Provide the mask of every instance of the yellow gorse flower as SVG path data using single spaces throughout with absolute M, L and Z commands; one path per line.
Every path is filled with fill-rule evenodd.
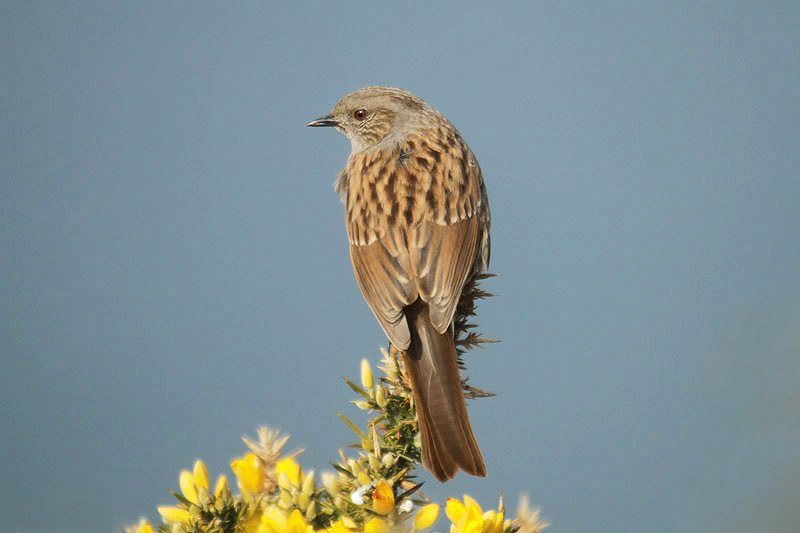
M 446 514 L 452 523 L 451 529 L 451 533 L 502 533 L 504 522 L 504 513 L 491 510 L 484 513 L 478 503 L 468 495 L 464 495 L 464 499 L 463 503 L 455 498 L 447 498 Z
M 200 505 L 200 500 L 194 481 L 192 474 L 188 471 L 185 470 L 180 473 L 179 484 L 182 492 L 185 498 L 195 505 Z
M 489 510 L 484 513 L 482 519 L 483 517 L 482 533 L 502 533 L 504 522 L 504 515 L 502 512 L 498 512 L 494 510 Z
M 219 498 L 224 491 L 229 490 L 227 478 L 224 474 L 220 474 L 217 479 L 214 490 L 214 496 Z
M 202 461 L 198 459 L 195 463 L 193 473 L 185 470 L 180 473 L 179 480 L 179 484 L 184 497 L 192 503 L 199 506 L 201 502 L 207 499 L 209 486 L 208 479 L 208 473 L 206 467 Z
M 202 460 L 198 459 L 195 463 L 193 469 L 193 476 L 194 482 L 196 486 L 201 493 L 204 488 L 207 492 L 210 486 L 209 483 L 209 475 L 206 466 Z
M 253 530 L 256 533 L 313 533 L 313 528 L 307 524 L 303 515 L 298 509 L 294 509 L 291 513 L 287 514 L 287 512 L 277 507 L 268 507 L 262 514 L 257 528 Z
M 260 525 L 257 530 L 258 533 L 282 533 L 287 530 L 287 516 L 284 511 L 275 507 L 271 507 L 263 511 L 260 521 Z
M 258 533 L 261 525 L 261 518 L 258 514 L 254 514 L 244 521 L 240 522 L 241 533 Z
M 266 475 L 262 463 L 254 453 L 249 453 L 242 457 L 231 462 L 231 467 L 237 477 L 240 488 L 245 496 L 251 496 L 260 492 L 263 490 Z
M 452 497 L 446 499 L 446 507 L 445 511 L 448 518 L 454 525 L 460 520 L 466 509 L 465 505 L 457 499 Z
M 290 513 L 287 525 L 287 529 L 288 533 L 313 533 L 313 528 L 308 524 L 307 524 L 303 515 L 299 509 L 295 509 Z
M 375 489 L 372 494 L 372 500 L 373 508 L 377 514 L 385 515 L 391 512 L 394 507 L 394 495 L 392 490 L 388 483 L 383 478 L 377 482 Z
M 300 480 L 301 466 L 294 459 L 292 456 L 279 460 L 276 464 L 276 477 L 280 478 L 280 473 L 285 472 L 292 484 L 297 485 Z
M 414 530 L 421 530 L 432 526 L 438 517 L 440 508 L 439 504 L 431 503 L 419 509 L 414 518 L 413 523 Z
M 166 523 L 188 523 L 191 519 L 191 515 L 187 510 L 172 506 L 158 506 L 157 509 L 160 514 Z

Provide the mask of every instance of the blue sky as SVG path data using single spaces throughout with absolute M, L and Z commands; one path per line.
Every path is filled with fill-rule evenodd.
M 480 305 L 480 326 L 501 341 L 467 357 L 473 384 L 503 395 L 470 403 L 471 418 L 490 473 L 484 480 L 461 475 L 444 486 L 425 473 L 427 495 L 437 498 L 468 493 L 489 507 L 502 492 L 511 509 L 525 492 L 557 531 L 796 531 L 800 518 L 800 386 L 800 98 L 800 7 L 794 2 L 618 2 L 377 4 L 299 3 L 11 2 L 0 7 L 0 393 L 0 506 L 7 531 L 64 532 L 117 530 L 172 499 L 179 471 L 201 456 L 216 476 L 244 449 L 240 437 L 264 424 L 289 432 L 305 466 L 322 471 L 352 435 L 334 412 L 360 417 L 340 376 L 356 377 L 362 356 L 376 362 L 384 337 L 357 289 L 348 258 L 342 207 L 331 187 L 349 152 L 349 142 L 333 131 L 305 129 L 304 123 L 328 112 L 339 98 L 357 87 L 378 84 L 407 88 L 441 111 L 457 126 L 481 162 L 493 213 L 491 300 Z

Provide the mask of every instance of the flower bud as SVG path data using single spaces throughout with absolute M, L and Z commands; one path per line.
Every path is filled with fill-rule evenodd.
M 371 368 L 367 359 L 366 358 L 361 360 L 361 382 L 364 388 L 368 390 L 372 388 L 374 383 Z

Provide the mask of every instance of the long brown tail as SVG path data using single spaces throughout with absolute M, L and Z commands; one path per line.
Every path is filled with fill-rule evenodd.
M 434 329 L 429 317 L 427 305 L 419 300 L 405 310 L 411 334 L 411 346 L 404 353 L 404 361 L 415 399 L 422 443 L 422 463 L 441 483 L 454 477 L 459 467 L 471 475 L 484 477 L 486 473 L 485 465 L 469 421 L 461 383 L 454 340 L 449 331 L 441 334 Z

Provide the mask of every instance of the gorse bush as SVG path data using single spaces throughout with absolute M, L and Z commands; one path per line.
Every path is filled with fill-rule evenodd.
M 413 395 L 404 378 L 397 351 L 382 349 L 381 377 L 376 380 L 367 359 L 361 362 L 360 383 L 344 380 L 359 397 L 352 403 L 371 414 L 364 429 L 339 413 L 358 439 L 350 447 L 356 451 L 354 458 L 341 453 L 340 461 L 331 463 L 333 470 L 317 476 L 314 470 L 305 470 L 297 459 L 299 453 L 285 454 L 283 448 L 289 438 L 267 428 L 259 428 L 257 440 L 243 439 L 250 451 L 230 462 L 238 490 L 233 490 L 225 474 L 218 476 L 213 487 L 204 461 L 197 460 L 192 470 L 183 470 L 179 476 L 180 492 L 172 491 L 177 503 L 157 507 L 164 524 L 154 526 L 144 519 L 124 531 L 128 533 L 178 532 L 239 533 L 265 533 L 358 532 L 373 533 L 418 531 L 432 527 L 441 513 L 441 506 L 428 500 L 420 491 L 422 484 L 415 479 L 414 470 L 420 466 L 420 446 Z M 501 497 L 496 509 L 485 510 L 467 494 L 460 499 L 448 498 L 443 508 L 452 532 L 491 533 L 512 532 L 535 533 L 547 526 L 523 499 L 514 518 L 508 518 Z M 464 290 L 471 298 L 461 308 L 455 323 L 455 336 L 459 353 L 492 340 L 477 334 L 466 319 L 474 314 L 474 300 L 489 295 L 479 290 L 475 279 Z M 481 397 L 491 395 L 465 384 L 467 397 Z

